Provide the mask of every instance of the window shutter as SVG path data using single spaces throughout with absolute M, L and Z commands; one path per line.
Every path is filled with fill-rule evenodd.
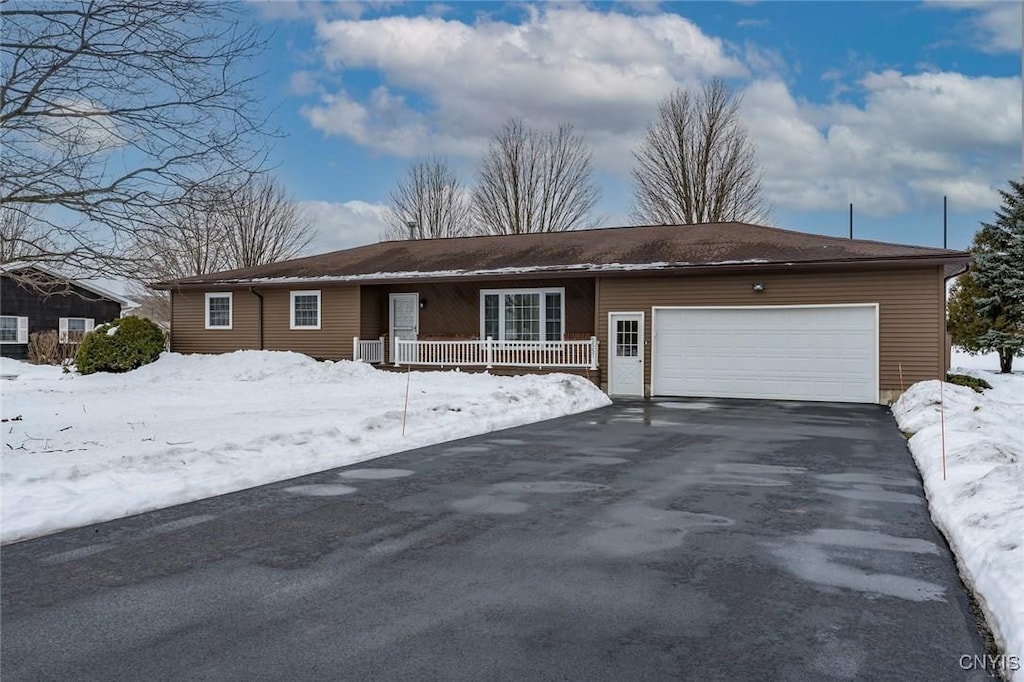
M 28 324 L 29 322 L 29 317 L 18 317 L 18 330 L 17 343 L 22 344 L 28 344 L 29 330 Z
M 86 318 L 85 323 L 85 331 L 87 332 L 92 331 L 95 327 L 95 322 L 94 318 Z
M 68 318 L 63 318 L 59 318 L 59 343 L 66 343 L 68 339 Z

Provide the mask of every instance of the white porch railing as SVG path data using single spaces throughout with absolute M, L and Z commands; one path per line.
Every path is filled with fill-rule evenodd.
M 384 362 L 384 352 L 385 344 L 383 336 L 378 339 L 372 340 L 363 340 L 356 337 L 353 338 L 353 359 L 357 361 L 363 361 L 372 364 L 378 364 Z
M 392 343 L 392 361 L 396 367 L 405 364 L 441 366 L 525 367 L 582 368 L 597 369 L 598 345 L 596 336 L 586 340 L 560 341 L 502 341 L 489 338 L 482 340 L 402 340 L 396 337 Z

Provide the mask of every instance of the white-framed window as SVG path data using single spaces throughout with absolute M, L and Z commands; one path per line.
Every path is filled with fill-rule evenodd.
M 0 316 L 0 343 L 9 344 L 24 344 L 28 343 L 28 317 L 16 316 L 6 316 Z
M 205 330 L 232 330 L 233 314 L 233 294 L 229 292 L 210 292 L 205 294 Z
M 480 290 L 481 339 L 489 337 L 498 340 L 560 341 L 564 338 L 565 288 L 540 288 L 536 289 L 504 289 Z
M 86 332 L 93 330 L 95 326 L 95 322 L 94 318 L 70 318 L 59 318 L 59 341 L 62 343 L 74 342 L 76 343 L 80 341 Z
M 291 306 L 290 325 L 291 330 L 321 330 L 321 290 L 307 290 L 305 291 L 290 291 Z

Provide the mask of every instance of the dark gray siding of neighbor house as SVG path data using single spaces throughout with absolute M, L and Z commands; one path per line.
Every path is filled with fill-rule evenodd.
M 121 304 L 74 285 L 59 284 L 48 294 L 30 286 L 24 285 L 5 274 L 0 279 L 0 315 L 28 317 L 29 335 L 43 331 L 58 330 L 60 318 L 72 317 L 79 318 L 92 318 L 97 326 L 117 319 L 121 313 Z M 22 359 L 27 358 L 27 344 L 14 344 L 2 343 L 0 347 L 0 356 Z

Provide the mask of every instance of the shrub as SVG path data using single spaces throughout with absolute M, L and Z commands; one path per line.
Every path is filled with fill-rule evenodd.
M 984 379 L 968 375 L 958 374 L 950 374 L 946 376 L 948 383 L 971 388 L 976 392 L 981 393 L 983 389 L 990 389 L 993 387 Z
M 63 365 L 69 362 L 74 358 L 83 335 L 79 333 L 70 333 L 68 341 L 62 342 L 56 329 L 30 334 L 27 350 L 29 362 L 39 365 Z
M 52 330 L 48 331 L 32 333 L 29 337 L 27 350 L 29 362 L 42 365 L 52 365 L 59 364 L 62 359 L 58 331 Z
M 132 370 L 156 360 L 165 347 L 164 333 L 156 324 L 147 319 L 135 317 L 126 317 L 109 324 L 102 325 L 85 335 L 75 359 L 76 369 L 83 375 L 99 371 L 108 372 L 123 372 Z

